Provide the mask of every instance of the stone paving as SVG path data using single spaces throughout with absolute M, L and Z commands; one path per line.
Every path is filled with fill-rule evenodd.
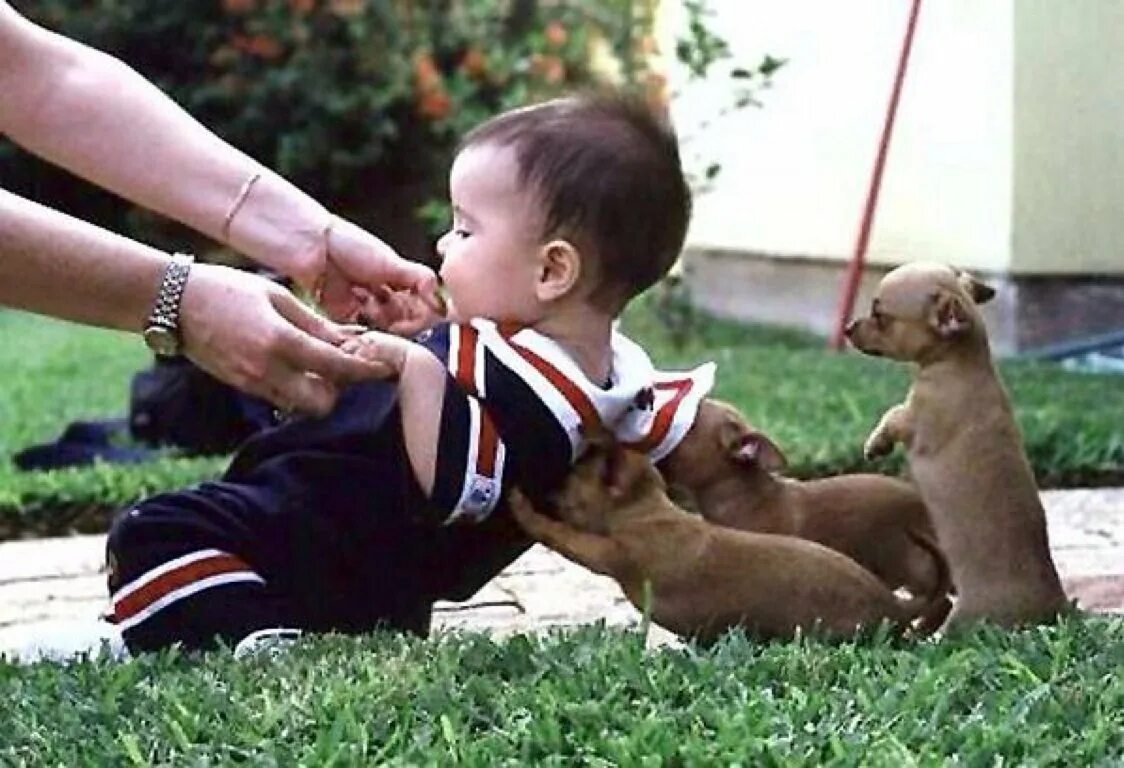
M 65 538 L 0 543 L 0 654 L 31 659 L 41 652 L 62 654 L 89 647 L 108 632 L 96 618 L 107 604 L 101 570 L 105 536 L 77 536 Z M 435 628 L 477 629 L 503 634 L 588 623 L 599 620 L 618 625 L 635 624 L 640 618 L 610 579 L 592 573 L 537 545 L 466 603 L 440 603 L 435 614 Z M 1124 489 L 1043 491 L 1053 553 L 1069 594 L 1086 610 L 1124 615 Z M 649 643 L 671 642 L 670 636 L 656 629 L 649 637 Z

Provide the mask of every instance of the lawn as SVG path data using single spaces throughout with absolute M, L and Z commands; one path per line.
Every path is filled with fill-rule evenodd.
M 511 765 L 673 766 L 735 765 L 928 766 L 949 765 L 1113 765 L 1124 757 L 1124 622 L 1071 620 L 1058 626 L 1008 633 L 984 629 L 952 642 L 904 644 L 881 639 L 830 645 L 811 640 L 760 645 L 732 635 L 710 649 L 644 649 L 638 633 L 595 626 L 554 634 L 494 640 L 480 634 L 451 634 L 424 641 L 383 636 L 308 639 L 273 660 L 235 661 L 229 653 L 216 652 L 199 661 L 170 653 L 127 663 L 88 661 L 64 667 L 46 663 L 25 667 L 0 665 L 0 690 L 7 702 L 0 714 L 0 765 Z
M 26 445 L 55 438 L 70 420 L 125 415 L 130 377 L 150 360 L 139 340 L 120 333 L 83 328 L 20 313 L 0 312 L 0 492 L 0 538 L 103 530 L 110 512 L 156 490 L 181 486 L 215 475 L 225 463 L 221 458 L 166 458 L 141 466 L 97 466 L 83 469 L 38 473 L 18 473 L 11 464 L 10 455 Z M 624 329 L 645 345 L 660 366 L 683 367 L 714 359 L 720 364 L 716 394 L 737 404 L 757 426 L 775 438 L 787 454 L 793 474 L 804 477 L 871 469 L 897 473 L 902 467 L 901 454 L 870 464 L 861 457 L 862 441 L 881 413 L 904 395 L 909 381 L 905 367 L 852 353 L 825 353 L 822 340 L 797 331 L 749 326 L 702 319 L 683 345 L 674 345 L 648 300 L 640 302 L 626 317 Z M 1054 363 L 1004 362 L 1003 369 L 1041 486 L 1074 486 L 1124 483 L 1124 389 L 1118 376 L 1068 372 Z

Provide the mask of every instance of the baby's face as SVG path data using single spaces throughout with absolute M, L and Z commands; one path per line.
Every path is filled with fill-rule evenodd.
M 453 213 L 452 228 L 438 242 L 438 252 L 442 259 L 440 274 L 445 287 L 449 321 L 464 322 L 475 316 L 527 325 L 535 323 L 541 310 L 535 291 L 539 260 L 541 216 L 533 197 L 518 184 L 516 159 L 513 151 L 505 147 L 483 144 L 465 149 L 455 158 L 450 175 L 450 190 Z

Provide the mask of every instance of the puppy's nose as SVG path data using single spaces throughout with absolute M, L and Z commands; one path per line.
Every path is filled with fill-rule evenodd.
M 844 329 L 844 334 L 847 338 L 851 338 L 858 325 L 858 319 L 852 319 L 846 326 Z

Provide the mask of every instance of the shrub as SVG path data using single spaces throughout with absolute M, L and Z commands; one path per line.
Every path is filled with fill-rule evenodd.
M 185 3 L 156 3 L 146 0 L 49 0 L 27 8 L 28 14 L 46 26 L 117 55 L 154 81 L 195 117 L 235 145 L 292 180 L 319 199 L 385 236 L 405 253 L 417 257 L 430 252 L 427 234 L 417 218 L 445 225 L 444 178 L 456 141 L 467 129 L 499 111 L 566 91 L 615 79 L 645 90 L 653 100 L 667 99 L 664 77 L 654 69 L 653 0 L 320 0 L 219 0 Z M 24 193 L 169 246 L 173 244 L 146 220 L 59 174 L 47 172 L 34 160 L 22 156 L 12 165 L 9 184 Z M 727 46 L 708 28 L 705 5 L 688 2 L 689 23 L 674 51 L 693 77 L 705 77 L 712 64 L 731 57 Z M 753 72 L 739 66 L 729 71 L 740 99 Z M 180 245 L 185 232 L 173 230 Z

